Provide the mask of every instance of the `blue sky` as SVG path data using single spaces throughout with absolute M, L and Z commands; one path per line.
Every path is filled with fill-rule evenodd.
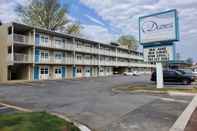
M 182 59 L 186 58 L 191 57 L 197 62 L 197 25 L 196 23 L 197 19 L 197 0 L 172 0 L 154 0 L 59 0 L 63 4 L 64 3 L 68 5 L 69 9 L 69 13 L 68 17 L 74 21 L 80 22 L 83 28 L 81 32 L 82 36 L 89 39 L 99 41 L 104 43 L 108 43 L 111 41 L 116 41 L 120 35 L 126 35 L 124 34 L 134 35 L 138 40 L 138 20 L 139 16 L 147 15 L 152 13 L 169 10 L 170 9 L 177 9 L 179 13 L 180 23 L 180 41 L 176 43 L 176 49 L 180 54 Z M 28 4 L 29 0 L 0 0 L 0 18 L 3 22 L 7 22 L 14 21 L 17 19 L 15 12 L 11 9 L 15 6 L 17 2 L 25 5 Z M 142 47 L 139 48 L 142 49 Z
M 120 36 L 121 32 L 120 29 L 116 28 L 116 27 L 111 25 L 109 21 L 102 19 L 102 17 L 98 15 L 96 11 L 92 8 L 87 6 L 78 0 L 60 0 L 63 6 L 65 3 L 69 8 L 69 14 L 74 20 L 75 21 L 79 22 L 83 25 L 95 25 L 100 26 L 107 29 L 108 30 L 113 34 L 119 34 Z

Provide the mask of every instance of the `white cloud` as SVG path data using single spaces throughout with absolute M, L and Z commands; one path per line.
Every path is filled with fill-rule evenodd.
M 118 35 L 116 34 L 112 34 L 105 28 L 100 26 L 94 25 L 83 25 L 82 24 L 83 28 L 81 32 L 82 33 L 84 38 L 91 40 L 102 42 L 107 43 L 113 40 L 115 41 L 118 37 Z
M 0 0 L 0 20 L 6 23 L 8 22 L 15 21 L 17 20 L 17 16 L 15 10 L 14 10 L 17 4 L 27 5 L 30 1 L 31 0 Z
M 138 37 L 138 17 L 140 16 L 147 15 L 153 13 L 170 9 L 177 9 L 179 13 L 180 23 L 180 27 L 181 41 L 177 43 L 177 48 L 181 53 L 186 54 L 181 56 L 187 57 L 191 56 L 190 51 L 197 52 L 196 44 L 197 32 L 197 23 L 196 25 L 197 17 L 197 0 L 101 0 L 78 0 L 82 3 L 90 8 L 95 10 L 98 15 L 104 20 L 108 22 L 114 28 L 110 29 L 104 28 L 104 23 L 98 20 L 91 16 L 86 15 L 87 18 L 99 25 L 82 25 L 84 27 L 82 31 L 85 36 L 90 39 L 106 42 L 109 42 L 115 39 L 117 39 L 118 35 L 113 33 L 112 34 L 112 30 L 120 30 L 120 34 L 131 34 Z M 23 4 L 27 4 L 30 0 L 0 0 L 0 18 L 3 22 L 7 22 L 15 20 L 17 18 L 15 13 L 13 9 L 17 2 Z M 193 58 L 197 60 L 197 55 L 192 55 Z M 75 18 L 71 18 L 76 22 Z
M 98 20 L 91 16 L 87 15 L 85 15 L 89 20 L 99 25 L 104 26 L 106 25 L 102 22 Z
M 185 57 L 183 58 L 189 57 L 191 56 L 190 52 L 187 51 L 196 49 L 195 53 L 196 52 L 197 52 L 196 44 L 197 32 L 197 23 L 196 25 L 197 17 L 197 1 L 195 0 L 141 0 L 107 0 L 103 1 L 95 0 L 80 0 L 80 2 L 91 8 L 95 10 L 99 16 L 101 16 L 104 20 L 108 21 L 115 27 L 121 29 L 121 33 L 124 34 L 132 34 L 138 37 L 138 20 L 139 16 L 147 15 L 153 13 L 170 9 L 177 9 L 179 13 L 180 25 L 180 29 L 181 41 L 177 43 L 177 47 L 178 51 L 180 51 L 186 55 L 181 55 Z M 192 54 L 192 56 L 197 62 L 197 55 Z M 191 46 L 186 46 L 189 45 Z

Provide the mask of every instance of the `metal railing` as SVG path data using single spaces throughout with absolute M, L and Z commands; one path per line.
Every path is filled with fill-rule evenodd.
M 32 58 L 28 55 L 23 53 L 14 53 L 14 62 L 17 63 L 31 63 L 32 62 Z
M 28 36 L 19 34 L 13 34 L 13 37 L 14 43 L 23 44 L 30 44 L 28 41 Z

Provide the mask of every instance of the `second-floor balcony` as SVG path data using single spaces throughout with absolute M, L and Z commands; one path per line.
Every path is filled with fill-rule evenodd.
M 121 66 L 125 67 L 129 66 L 129 62 L 123 61 L 117 61 L 117 66 Z
M 12 63 L 32 63 L 33 61 L 33 57 L 27 54 L 23 53 L 16 53 L 12 54 L 8 54 L 8 64 L 10 65 Z
M 97 59 L 76 59 L 75 62 L 75 64 L 80 65 L 98 65 L 99 63 Z
M 130 62 L 129 65 L 131 67 L 145 67 L 143 68 L 147 67 L 151 68 L 149 67 L 155 68 L 155 65 L 143 62 L 139 63 L 135 62 L 135 63 Z
M 25 35 L 18 34 L 14 34 L 9 36 L 9 40 L 13 40 L 13 43 L 16 44 L 30 45 L 33 45 L 31 41 L 30 42 L 30 37 L 29 37 Z M 13 38 L 12 39 L 12 37 L 13 37 Z
M 116 66 L 116 61 L 108 60 L 110 61 L 105 60 L 101 60 L 100 63 L 100 65 L 105 66 Z

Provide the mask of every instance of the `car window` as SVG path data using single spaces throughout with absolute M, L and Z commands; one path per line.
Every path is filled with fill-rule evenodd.
M 169 71 L 163 71 L 163 75 L 165 76 L 169 75 Z
M 168 74 L 170 76 L 175 76 L 176 74 L 176 72 L 174 71 L 169 71 Z
M 181 71 L 177 71 L 175 72 L 179 75 L 183 75 L 185 73 L 179 72 Z
M 182 70 L 178 70 L 176 71 L 183 74 L 187 73 Z

